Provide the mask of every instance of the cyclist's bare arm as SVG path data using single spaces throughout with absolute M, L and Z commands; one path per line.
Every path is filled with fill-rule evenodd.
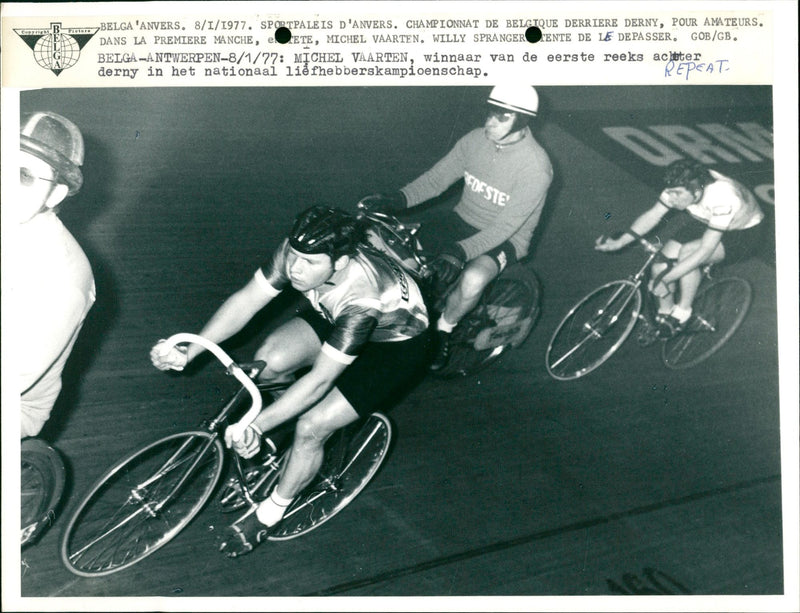
M 644 236 L 656 227 L 670 209 L 659 200 L 649 209 L 636 218 L 630 227 L 632 231 L 641 236 Z M 601 251 L 605 252 L 618 250 L 632 243 L 636 238 L 631 233 L 624 233 L 616 239 L 605 236 L 598 237 L 595 242 L 595 249 Z
M 679 259 L 669 272 L 665 274 L 662 280 L 665 283 L 670 283 L 679 279 L 688 273 L 712 261 L 716 261 L 715 252 L 720 248 L 723 232 L 715 229 L 710 228 L 706 230 L 701 238 L 699 247 L 683 259 Z
M 268 292 L 254 277 L 243 287 L 227 298 L 198 334 L 218 344 L 226 340 L 238 332 L 263 308 L 272 300 L 277 293 Z M 183 366 L 174 350 L 164 353 L 159 350 L 159 342 L 151 352 L 151 360 L 156 367 L 164 370 L 172 368 L 180 370 Z M 185 355 L 185 363 L 189 362 L 205 350 L 202 346 L 195 344 L 190 344 Z

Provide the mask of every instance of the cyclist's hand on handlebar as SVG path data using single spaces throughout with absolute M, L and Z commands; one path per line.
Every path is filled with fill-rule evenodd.
M 431 268 L 435 274 L 438 281 L 448 285 L 454 282 L 459 276 L 466 262 L 466 255 L 458 243 L 454 243 L 444 248 L 435 258 L 431 264 Z
M 604 235 L 601 235 L 596 239 L 594 248 L 599 251 L 606 252 L 615 251 L 620 249 L 623 245 L 619 238 L 615 239 Z
M 151 361 L 155 367 L 162 371 L 171 370 L 182 371 L 188 362 L 187 349 L 185 346 L 168 345 L 165 341 L 165 339 L 161 339 L 150 351 L 150 357 Z
M 246 428 L 241 435 L 237 437 L 239 424 L 227 426 L 225 433 L 225 442 L 227 447 L 232 448 L 237 454 L 246 459 L 253 457 L 260 451 L 263 433 L 255 424 L 251 423 Z
M 367 212 L 374 212 L 391 213 L 403 211 L 407 206 L 407 200 L 405 194 L 401 191 L 389 193 L 377 193 L 366 196 L 360 200 L 359 207 Z

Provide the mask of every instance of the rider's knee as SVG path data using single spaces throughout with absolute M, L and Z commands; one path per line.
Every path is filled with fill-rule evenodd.
M 463 271 L 460 282 L 461 290 L 465 295 L 478 295 L 483 291 L 495 275 L 484 267 L 472 265 L 468 265 Z
M 254 360 L 262 360 L 266 362 L 267 366 L 260 378 L 267 380 L 271 378 L 279 378 L 294 371 L 295 367 L 289 355 L 279 343 L 271 342 L 268 340 L 254 354 Z
M 316 420 L 306 415 L 302 415 L 297 421 L 295 428 L 295 443 L 317 445 L 324 443 L 329 434 L 326 428 Z

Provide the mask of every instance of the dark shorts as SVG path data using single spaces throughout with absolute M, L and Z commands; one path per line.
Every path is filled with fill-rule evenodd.
M 393 342 L 367 343 L 358 356 L 337 378 L 335 385 L 361 417 L 378 410 L 386 410 L 402 398 L 425 372 L 430 350 L 430 335 L 426 332 L 411 339 Z M 323 344 L 335 327 L 309 306 L 299 311 L 297 316 L 309 324 Z
M 724 263 L 735 263 L 757 255 L 761 247 L 763 239 L 764 222 L 744 230 L 732 230 L 723 232 L 722 241 L 725 252 Z M 673 214 L 666 222 L 663 232 L 656 232 L 661 236 L 663 241 L 672 240 L 682 244 L 700 239 L 707 229 L 707 225 L 688 214 Z
M 466 222 L 454 211 L 450 210 L 434 219 L 423 222 L 418 234 L 419 241 L 425 251 L 433 254 L 437 253 L 448 244 L 468 238 L 481 231 Z M 516 251 L 510 241 L 505 242 L 485 253 L 495 261 L 500 271 L 517 261 Z

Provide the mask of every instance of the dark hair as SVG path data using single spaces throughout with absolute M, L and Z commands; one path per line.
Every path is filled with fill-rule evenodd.
M 684 187 L 692 191 L 701 190 L 714 181 L 713 177 L 706 166 L 693 160 L 681 159 L 672 163 L 666 168 L 663 181 L 664 188 L 680 187 Z
M 290 245 L 299 252 L 310 254 L 324 253 L 328 255 L 334 260 L 344 255 L 356 255 L 360 244 L 366 241 L 365 227 L 353 215 L 341 210 L 318 205 L 310 207 L 298 215 L 289 236 Z

